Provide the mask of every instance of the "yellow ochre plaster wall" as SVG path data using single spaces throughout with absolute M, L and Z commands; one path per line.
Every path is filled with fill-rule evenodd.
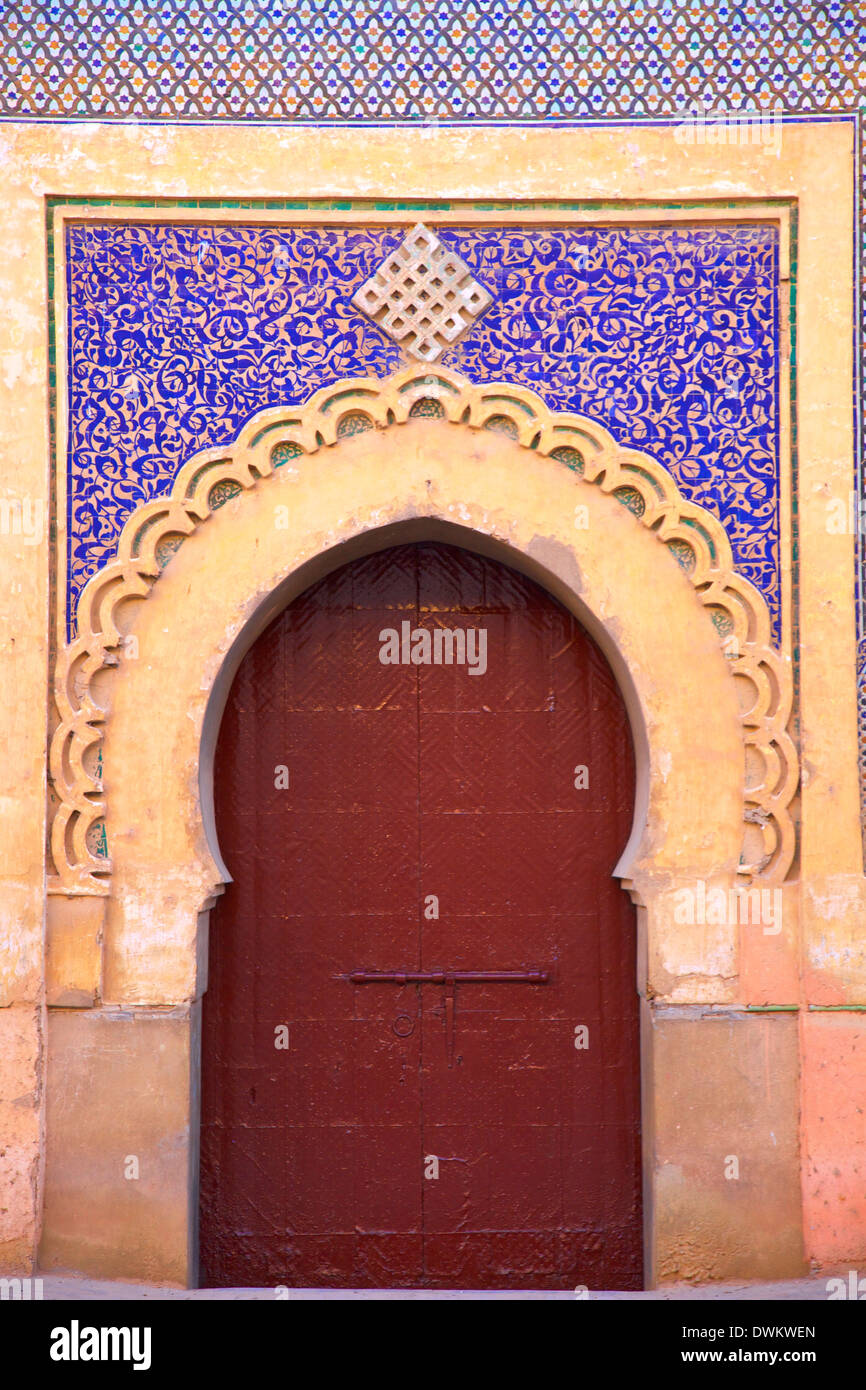
M 116 865 L 108 897 L 48 884 L 45 760 L 55 722 L 49 661 L 50 540 L 4 535 L 0 695 L 6 739 L 0 819 L 0 1262 L 17 1273 L 41 1265 L 180 1284 L 195 1281 L 198 1002 L 205 983 L 206 909 L 222 881 L 199 801 L 196 738 L 210 739 L 226 672 L 276 601 L 335 561 L 334 546 L 375 543 L 407 526 L 462 526 L 467 543 L 510 554 L 588 618 L 619 661 L 634 723 L 646 733 L 647 817 L 620 870 L 640 906 L 647 1279 L 770 1277 L 866 1258 L 866 1075 L 864 887 L 858 801 L 855 678 L 854 538 L 827 529 L 827 500 L 848 497 L 853 476 L 852 363 L 853 127 L 831 122 L 786 124 L 776 146 L 681 146 L 670 129 L 315 129 L 6 124 L 0 131 L 2 342 L 3 496 L 50 497 L 46 197 L 522 199 L 529 217 L 550 198 L 606 202 L 605 220 L 699 216 L 788 216 L 769 202 L 785 199 L 798 220 L 797 381 L 799 707 L 800 849 L 780 887 L 783 931 L 686 929 L 672 919 L 670 892 L 690 875 L 733 882 L 742 837 L 743 743 L 735 683 L 695 589 L 656 539 L 602 489 L 584 486 L 593 523 L 582 536 L 568 530 L 576 479 L 537 450 L 457 423 L 415 422 L 327 445 L 328 468 L 315 456 L 260 482 L 193 529 L 143 602 L 131 601 L 122 619 L 139 639 L 141 660 L 113 672 L 105 750 L 109 837 Z M 270 514 L 283 493 L 293 520 L 277 546 Z M 122 1157 L 139 1152 L 146 1178 L 124 1184 Z M 791 529 L 783 527 L 785 591 L 793 604 Z M 724 1182 L 724 1156 L 736 1152 L 747 1181 Z M 780 661 L 793 655 L 789 624 Z M 183 782 L 180 801 L 160 797 Z

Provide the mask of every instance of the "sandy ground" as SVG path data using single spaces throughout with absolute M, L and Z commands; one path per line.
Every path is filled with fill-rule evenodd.
M 103 1281 L 72 1275 L 42 1274 L 44 1300 L 109 1301 L 136 1300 L 224 1301 L 245 1300 L 274 1301 L 277 1295 L 273 1288 L 206 1289 L 180 1290 L 148 1285 Z M 698 1285 L 677 1284 L 646 1292 L 594 1291 L 589 1294 L 590 1300 L 724 1300 L 827 1301 L 827 1274 L 815 1277 L 779 1282 L 718 1283 Z M 355 1290 L 291 1289 L 281 1295 L 291 1300 L 426 1301 L 495 1300 L 574 1301 L 575 1296 L 572 1292 L 493 1291 Z

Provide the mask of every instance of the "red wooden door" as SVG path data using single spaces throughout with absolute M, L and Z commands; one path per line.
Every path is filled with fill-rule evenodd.
M 606 660 L 576 620 L 536 584 L 501 564 L 438 543 L 395 547 L 337 570 L 290 605 L 246 654 L 229 697 L 215 757 L 215 802 L 220 845 L 234 880 L 211 914 L 209 986 L 202 1009 L 201 1283 L 207 1285 L 568 1289 L 641 1286 L 638 1010 L 633 906 L 610 874 L 629 834 L 634 794 L 633 750 L 623 701 Z

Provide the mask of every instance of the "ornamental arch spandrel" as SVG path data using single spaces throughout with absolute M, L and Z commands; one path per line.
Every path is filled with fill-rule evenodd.
M 412 367 L 388 379 L 344 380 L 301 406 L 267 410 L 251 420 L 233 447 L 200 453 L 181 470 L 170 497 L 143 505 L 126 523 L 116 559 L 90 581 L 79 608 L 78 634 L 58 663 L 56 691 L 60 719 L 52 749 L 52 771 L 61 802 L 52 829 L 55 911 L 78 922 L 90 973 L 82 995 L 140 1038 L 168 1016 L 176 1075 L 190 1077 L 167 1102 L 187 1125 L 159 1187 L 175 1213 L 171 1235 L 147 1242 L 146 1270 L 182 1282 L 194 1277 L 196 1006 L 206 985 L 207 912 L 227 880 L 213 826 L 211 772 L 221 712 L 234 672 L 255 638 L 288 602 L 327 572 L 353 558 L 405 540 L 442 539 L 508 562 L 544 586 L 579 618 L 610 660 L 628 706 L 637 759 L 636 820 L 616 872 L 640 908 L 639 982 L 643 995 L 659 1004 L 719 1007 L 738 997 L 738 921 L 687 927 L 677 921 L 676 895 L 700 882 L 710 889 L 781 885 L 795 855 L 790 803 L 797 787 L 797 760 L 787 729 L 791 705 L 791 669 L 771 645 L 767 605 L 735 570 L 720 522 L 679 495 L 668 474 L 646 454 L 620 447 L 595 421 L 551 414 L 534 394 L 507 384 L 478 387 L 443 369 Z M 146 1207 L 121 1218 L 108 1196 L 102 1234 L 88 1236 L 104 1269 L 122 1231 L 147 1227 Z M 645 1028 L 648 1209 L 655 1211 L 653 1029 Z M 664 1244 L 678 1238 L 650 1218 L 651 1268 L 659 1268 Z M 46 1249 L 57 1256 L 79 1237 L 53 1234 L 51 1196 Z

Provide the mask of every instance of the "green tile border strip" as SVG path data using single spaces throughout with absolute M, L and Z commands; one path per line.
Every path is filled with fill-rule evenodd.
M 443 211 L 508 212 L 517 213 L 531 211 L 554 212 L 615 210 L 637 208 L 658 208 L 687 211 L 696 206 L 736 211 L 744 208 L 744 200 L 736 198 L 665 199 L 565 199 L 552 202 L 528 198 L 496 201 L 467 199 L 433 200 L 418 198 L 401 202 L 366 198 L 257 199 L 247 200 L 212 198 L 197 199 L 168 197 L 148 198 L 134 196 L 96 197 L 49 195 L 45 200 L 49 215 L 56 207 L 113 207 L 153 209 L 163 208 L 256 210 L 261 211 L 377 211 L 382 212 Z M 760 206 L 792 208 L 797 200 L 789 197 L 760 198 Z
M 866 1004 L 821 1005 L 811 1004 L 803 1006 L 798 1004 L 790 1005 L 745 1005 L 744 1013 L 785 1013 L 814 1012 L 857 1013 L 866 1012 Z
M 790 209 L 789 247 L 788 331 L 789 339 L 789 426 L 790 480 L 791 607 L 791 657 L 793 681 L 792 713 L 791 717 L 793 738 L 799 760 L 801 751 L 800 718 L 801 685 L 800 678 L 800 558 L 799 535 L 799 486 L 797 360 L 797 286 L 799 262 L 799 209 L 795 200 Z M 797 835 L 798 849 L 789 871 L 788 878 L 799 872 L 799 834 Z

